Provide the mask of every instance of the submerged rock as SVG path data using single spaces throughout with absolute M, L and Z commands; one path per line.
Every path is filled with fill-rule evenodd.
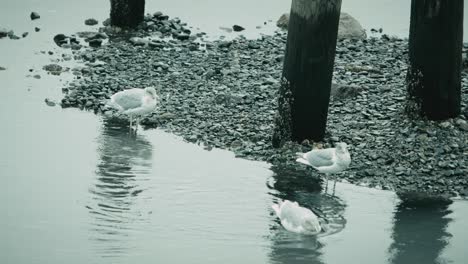
M 84 23 L 86 24 L 84 25 L 88 25 L 91 26 L 96 25 L 98 24 L 98 20 L 97 20 L 93 18 L 88 18 L 90 19 L 86 19 Z
M 47 105 L 51 107 L 52 107 L 56 106 L 56 102 L 55 102 L 52 100 L 48 98 L 47 98 L 44 100 Z
M 8 30 L 4 28 L 0 28 L 0 38 L 3 38 L 8 36 Z
M 245 28 L 241 26 L 237 25 L 233 25 L 233 29 L 235 32 L 239 32 L 245 30 Z
M 32 12 L 30 15 L 31 20 L 35 20 L 40 18 L 40 15 L 36 12 Z

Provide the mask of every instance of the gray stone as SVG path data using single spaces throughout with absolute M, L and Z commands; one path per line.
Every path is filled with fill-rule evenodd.
M 93 18 L 88 18 L 90 19 L 86 19 L 84 23 L 86 24 L 84 25 L 88 25 L 91 26 L 96 25 L 98 24 L 98 20 L 97 20 Z
M 61 47 L 65 44 L 69 43 L 68 42 L 69 37 L 65 36 L 67 35 L 62 34 L 59 34 L 55 35 L 53 39 L 56 44 Z
M 149 40 L 138 37 L 133 37 L 129 39 L 130 43 L 131 43 L 136 46 L 144 46 L 148 44 L 149 42 Z
M 223 48 L 228 48 L 232 45 L 232 41 L 221 41 L 218 45 L 218 47 Z
M 232 27 L 235 32 L 239 32 L 245 30 L 245 28 L 241 26 L 237 25 L 233 25 L 233 27 Z
M 40 15 L 36 12 L 32 12 L 30 15 L 31 20 L 35 20 L 40 18 Z
M 103 25 L 103 26 L 107 27 L 110 26 L 110 18 L 105 19 L 102 23 Z
M 48 72 L 54 75 L 60 75 L 63 71 L 64 70 L 63 67 L 57 64 L 51 64 L 43 66 L 43 69 Z
M 276 23 L 277 26 L 281 28 L 286 29 L 288 28 L 289 20 L 289 13 L 285 13 L 283 14 L 282 14 Z
M 0 38 L 3 38 L 8 36 L 8 30 L 4 28 L 0 28 Z
M 47 98 L 44 100 L 47 105 L 51 107 L 52 107 L 56 106 L 56 102 L 55 102 L 52 100 L 48 98 Z
M 466 122 L 459 124 L 460 129 L 463 131 L 468 131 L 468 123 Z
M 101 40 L 103 39 L 93 39 L 89 41 L 89 46 L 91 47 L 98 48 L 96 47 L 101 47 L 103 41 Z
M 353 39 L 366 39 L 367 37 L 366 32 L 358 21 L 348 13 L 342 12 L 340 15 L 339 25 L 338 32 L 338 38 Z
M 356 97 L 361 93 L 363 89 L 361 87 L 354 85 L 348 85 L 332 83 L 331 90 L 331 96 L 336 100 L 343 100 L 352 98 Z

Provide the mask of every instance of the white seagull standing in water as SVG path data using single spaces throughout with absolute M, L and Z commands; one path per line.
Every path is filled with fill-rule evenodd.
M 320 233 L 322 229 L 318 218 L 311 210 L 303 207 L 299 206 L 297 202 L 293 202 L 285 200 L 272 205 L 272 207 L 279 219 L 282 225 L 286 230 L 297 233 L 313 235 Z
M 159 100 L 159 97 L 156 93 L 154 87 L 148 87 L 143 89 L 139 88 L 133 88 L 118 92 L 111 96 L 109 104 L 111 106 L 118 110 L 121 113 L 129 116 L 130 120 L 130 128 L 132 128 L 133 118 L 136 117 L 136 125 L 138 128 L 139 118 L 144 116 L 150 113 L 155 109 L 157 104 Z
M 154 87 L 147 87 L 144 89 L 138 88 L 134 88 L 125 90 L 118 92 L 111 96 L 110 100 L 108 104 L 119 111 L 119 113 L 129 116 L 130 120 L 130 129 L 132 128 L 133 118 L 136 117 L 136 125 L 138 129 L 139 118 L 144 116 L 150 113 L 155 109 L 158 102 L 159 98 Z
M 337 143 L 335 148 L 320 149 L 314 149 L 306 153 L 296 153 L 298 157 L 296 161 L 312 167 L 328 176 L 328 174 L 338 173 L 343 171 L 347 169 L 351 163 L 351 159 L 350 154 L 347 149 L 347 143 Z M 336 182 L 335 180 L 334 187 L 335 189 Z

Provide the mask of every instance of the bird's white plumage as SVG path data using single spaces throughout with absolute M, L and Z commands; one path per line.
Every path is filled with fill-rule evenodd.
M 286 230 L 297 233 L 314 235 L 320 233 L 322 229 L 320 224 L 319 219 L 311 210 L 304 207 L 299 206 L 298 202 L 293 202 L 285 200 L 272 205 L 272 209 L 273 208 L 282 225 Z
M 144 89 L 138 88 L 133 88 L 118 92 L 111 96 L 110 100 L 109 105 L 116 109 L 121 113 L 130 116 L 130 122 L 132 123 L 133 117 L 141 117 L 146 115 L 152 112 L 156 107 L 159 98 L 154 88 L 152 87 L 148 87 Z
M 323 173 L 337 173 L 343 171 L 348 168 L 351 162 L 351 158 L 349 152 L 348 152 L 346 143 L 337 143 L 335 148 L 319 149 L 315 149 L 306 153 L 296 153 L 298 157 L 296 161 L 312 167 Z

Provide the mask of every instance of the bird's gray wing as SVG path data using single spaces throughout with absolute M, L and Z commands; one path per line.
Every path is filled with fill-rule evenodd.
M 328 149 L 315 149 L 305 154 L 305 157 L 309 162 L 312 166 L 317 167 L 329 166 L 333 165 L 334 161 L 334 150 L 336 149 L 330 148 Z
M 126 110 L 136 108 L 142 106 L 143 101 L 142 98 L 143 98 L 145 94 L 144 90 L 140 89 L 130 89 L 114 94 L 111 99 L 113 103 L 118 105 L 123 109 L 121 110 Z

